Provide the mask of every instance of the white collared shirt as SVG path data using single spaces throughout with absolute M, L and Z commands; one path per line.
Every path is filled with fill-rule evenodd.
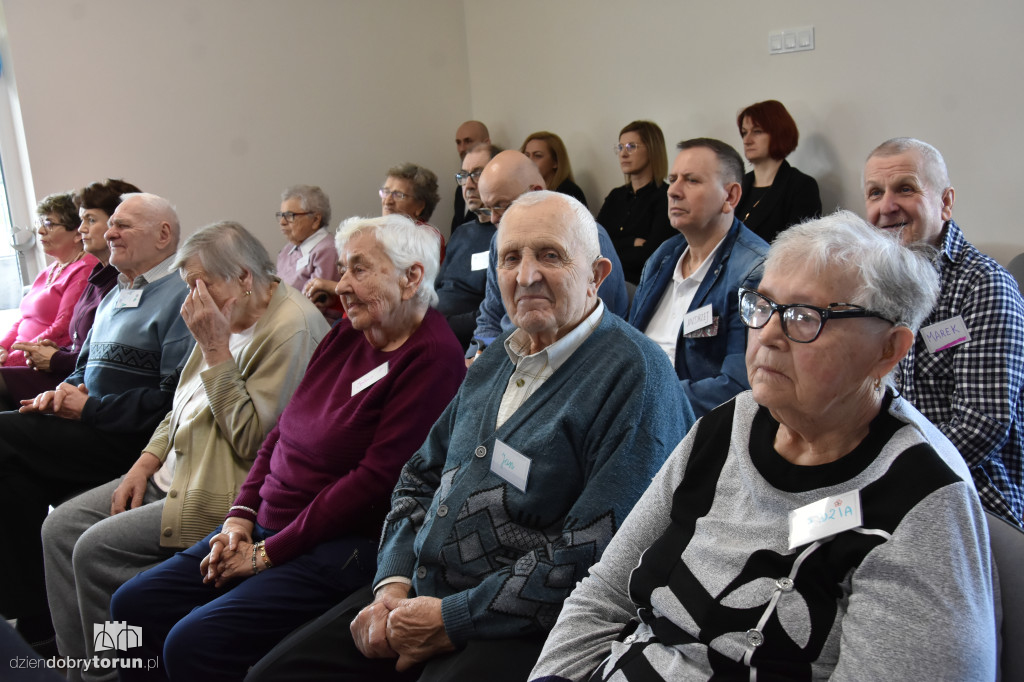
M 289 257 L 301 259 L 303 257 L 308 257 L 318 243 L 329 236 L 325 227 L 321 227 L 308 237 L 300 245 L 294 245 L 288 253 Z M 294 252 L 299 251 L 297 256 Z
M 119 273 L 118 278 L 118 286 L 119 290 L 130 289 L 139 289 L 168 275 L 176 271 L 172 268 L 176 255 L 172 254 L 171 256 L 147 271 L 130 281 L 124 274 Z
M 721 239 L 696 270 L 687 277 L 682 277 L 682 264 L 690 250 L 689 245 L 681 255 L 675 266 L 671 283 L 666 287 L 656 309 L 643 333 L 659 345 L 666 352 L 674 367 L 677 342 L 684 318 L 689 310 L 695 295 L 704 278 L 708 272 L 716 254 L 722 243 Z
M 598 298 L 598 304 L 593 312 L 566 335 L 549 346 L 533 354 L 529 354 L 530 340 L 526 332 L 520 329 L 515 330 L 504 342 L 505 349 L 516 368 L 509 379 L 499 407 L 496 428 L 500 428 L 515 412 L 558 368 L 562 366 L 600 324 L 604 311 L 604 303 Z

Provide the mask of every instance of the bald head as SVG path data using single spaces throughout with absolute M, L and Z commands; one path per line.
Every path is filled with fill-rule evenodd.
M 498 154 L 486 165 L 479 179 L 479 190 L 484 206 L 492 209 L 492 223 L 499 224 L 500 216 L 511 202 L 526 192 L 544 190 L 545 183 L 536 165 L 524 154 L 515 150 L 508 150 Z
M 108 229 L 104 236 L 110 248 L 110 263 L 130 279 L 134 279 L 174 255 L 180 239 L 180 224 L 174 207 L 164 198 L 148 193 L 123 194 L 122 201 L 108 221 Z
M 458 127 L 456 134 L 456 140 L 457 148 L 460 158 L 464 158 L 466 154 L 471 148 L 477 144 L 485 142 L 490 142 L 489 133 L 486 127 L 481 121 L 471 120 L 465 122 Z

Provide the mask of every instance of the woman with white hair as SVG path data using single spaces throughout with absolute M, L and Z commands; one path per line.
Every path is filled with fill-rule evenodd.
M 675 450 L 590 572 L 568 599 L 532 673 L 531 680 L 832 679 L 995 679 L 993 589 L 986 521 L 969 472 L 953 444 L 889 386 L 889 374 L 907 351 L 937 296 L 937 278 L 927 259 L 847 211 L 786 229 L 772 244 L 758 290 L 739 289 L 741 319 L 749 328 L 746 362 L 751 389 L 705 415 Z
M 121 586 L 111 601 L 111 618 L 142 628 L 142 648 L 133 655 L 160 659 L 160 670 L 120 670 L 122 679 L 242 679 L 247 669 L 284 636 L 371 580 L 376 569 L 377 541 L 401 467 L 411 457 L 458 388 L 465 373 L 461 348 L 442 315 L 430 307 L 437 299 L 432 287 L 438 268 L 438 248 L 433 235 L 402 215 L 350 220 L 342 224 L 336 237 L 341 278 L 336 290 L 347 315 L 322 341 L 290 403 L 258 452 L 255 463 L 221 527 L 195 545 Z

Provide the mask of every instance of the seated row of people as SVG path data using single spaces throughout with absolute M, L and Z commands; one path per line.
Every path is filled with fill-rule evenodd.
M 952 655 L 971 673 L 986 675 L 994 664 L 991 576 L 983 515 L 966 468 L 951 444 L 910 406 L 910 396 L 882 392 L 881 385 L 910 347 L 935 297 L 934 271 L 924 256 L 844 215 L 802 227 L 771 253 L 764 281 L 743 281 L 731 300 L 740 324 L 751 329 L 744 375 L 755 391 L 707 405 L 702 422 L 658 476 L 639 515 L 588 580 L 603 580 L 622 595 L 580 592 L 584 623 L 594 622 L 592 598 L 630 614 L 631 626 L 614 614 L 588 636 L 599 648 L 578 646 L 579 609 L 567 610 L 567 626 L 553 635 L 534 675 L 573 679 L 654 669 L 667 678 L 677 671 L 842 670 L 845 657 L 856 666 L 873 640 L 836 640 L 832 632 L 876 632 L 898 598 L 910 621 L 938 619 L 925 587 L 928 576 L 964 575 L 949 601 L 971 621 L 971 636 L 952 645 L 942 635 L 928 665 Z M 672 372 L 668 353 L 608 311 L 597 295 L 612 268 L 602 253 L 599 229 L 584 207 L 564 195 L 535 191 L 537 168 L 519 152 L 504 152 L 480 169 L 478 190 L 497 229 L 489 270 L 511 323 L 496 347 L 480 355 L 434 428 L 399 457 L 405 465 L 393 495 L 373 584 L 281 643 L 249 673 L 249 679 L 315 679 L 317 675 L 409 679 L 525 679 L 566 596 L 592 565 L 693 420 L 688 383 Z M 276 452 L 283 439 L 268 438 L 261 454 L 268 463 L 250 473 L 223 528 L 182 555 L 130 582 L 114 600 L 112 617 L 157 634 L 145 646 L 178 676 L 240 678 L 273 642 L 234 645 L 251 634 L 255 611 L 221 593 L 265 571 L 285 582 L 295 556 L 281 540 L 301 533 L 283 507 L 301 511 L 319 499 L 299 466 Z M 1021 302 L 1007 294 L 1000 270 L 966 244 L 951 218 L 953 196 L 940 155 L 917 141 L 896 140 L 877 148 L 864 171 L 869 218 L 877 225 L 957 247 L 952 263 L 973 268 L 957 275 L 1000 295 L 1014 335 L 1020 332 Z M 732 214 L 740 197 L 741 159 L 723 142 L 700 139 L 683 143 L 673 168 L 669 212 L 685 249 L 665 261 L 685 284 L 717 254 L 712 235 L 745 231 Z M 431 265 L 349 253 L 339 235 L 342 275 L 336 290 L 348 315 L 332 335 L 397 310 L 415 298 Z M 780 518 L 822 497 L 845 499 L 856 521 L 838 528 L 808 510 L 812 534 L 778 528 Z M 688 570 L 690 589 L 668 597 L 623 581 L 647 545 L 649 590 L 659 587 L 657 572 Z M 729 300 L 702 311 L 691 304 L 690 338 L 715 344 Z M 330 388 L 345 405 L 389 376 L 389 363 L 369 364 L 364 375 Z M 60 411 L 83 398 L 63 385 L 25 406 L 26 411 Z M 971 340 L 935 349 L 934 356 L 998 343 L 997 331 L 970 320 Z M 1002 499 L 1012 514 L 1013 496 L 1002 495 L 985 466 L 970 468 L 987 507 Z M 34 490 L 55 485 L 39 462 L 9 468 Z M 916 642 L 870 662 L 873 666 L 916 665 L 921 645 Z M 427 239 L 423 259 L 441 258 L 438 239 L 407 222 L 412 231 L 402 242 Z M 941 506 L 945 539 L 912 529 Z M 875 589 L 876 575 L 910 574 L 917 568 L 922 578 Z M 849 594 L 860 577 L 866 585 L 856 605 L 836 605 L 834 594 Z M 749 557 L 776 553 L 793 565 L 770 561 L 748 576 Z M 222 315 L 236 304 L 196 281 Z M 290 404 L 313 400 L 323 409 L 323 391 L 299 390 Z M 905 490 L 917 485 L 904 506 L 893 508 L 889 487 Z M 735 505 L 736 499 L 754 499 L 763 524 Z M 270 635 L 274 642 L 311 614 L 304 612 Z M 704 640 L 704 617 L 714 618 L 722 634 Z M 358 524 L 331 525 L 332 539 L 358 531 Z M 390 331 L 364 332 L 392 352 Z M 111 220 L 112 245 L 123 239 L 124 220 Z M 736 566 L 734 576 L 703 570 L 709 564 Z M 906 568 L 907 555 L 929 556 L 928 565 Z M 352 472 L 333 461 L 324 465 L 348 481 Z M 182 605 L 211 602 L 196 619 Z M 831 550 L 852 543 L 840 566 Z M 307 490 L 313 501 L 273 491 Z M 368 243 L 385 248 L 379 224 Z M 449 400 L 422 394 L 440 412 Z M 211 585 L 197 588 L 202 561 Z M 936 459 L 921 476 L 920 457 Z M 188 563 L 197 574 L 190 583 L 182 572 Z M 963 318 L 974 308 L 953 302 Z M 956 267 L 942 263 L 943 282 Z

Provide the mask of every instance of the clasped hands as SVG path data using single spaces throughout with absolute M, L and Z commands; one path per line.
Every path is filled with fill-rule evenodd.
M 23 352 L 27 366 L 33 369 L 44 371 L 50 371 L 50 359 L 59 349 L 56 343 L 49 339 L 43 339 L 37 343 L 33 342 L 20 342 L 14 343 L 11 347 L 12 350 L 18 350 Z
M 59 417 L 80 421 L 83 410 L 88 398 L 89 393 L 84 383 L 77 386 L 64 382 L 60 384 L 56 389 L 39 394 L 34 399 L 20 400 L 21 406 L 18 412 L 27 413 L 53 414 Z
M 213 583 L 215 587 L 221 587 L 231 580 L 255 575 L 251 559 L 253 544 L 252 532 L 254 527 L 253 522 L 233 517 L 225 521 L 220 532 L 210 540 L 211 552 L 201 561 L 200 568 L 204 583 Z
M 440 599 L 429 597 L 408 598 L 409 586 L 401 583 L 391 583 L 380 588 L 377 592 L 374 602 L 362 609 L 349 626 L 357 648 L 368 658 L 397 658 L 396 671 L 402 672 L 418 664 L 455 649 L 444 628 Z

